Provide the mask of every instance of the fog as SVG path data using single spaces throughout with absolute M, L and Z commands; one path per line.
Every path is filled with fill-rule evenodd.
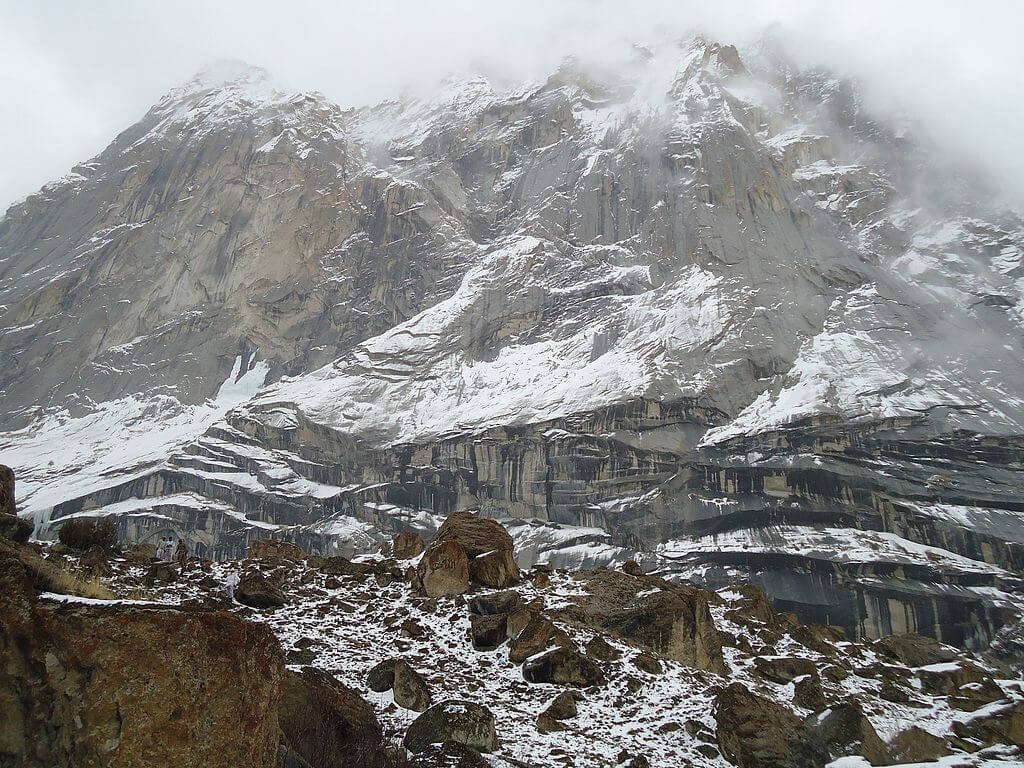
M 884 113 L 902 111 L 921 123 L 943 150 L 972 163 L 995 179 L 1014 205 L 1024 202 L 1024 156 L 1018 139 L 1024 116 L 1024 47 L 1018 39 L 1024 24 L 1024 4 L 1010 0 L 971 3 L 928 1 L 834 3 L 800 0 L 690 2 L 579 0 L 485 3 L 457 0 L 420 3 L 385 0 L 361 3 L 178 0 L 161 4 L 114 0 L 93 3 L 0 1 L 0 210 L 96 153 L 165 93 L 216 58 L 237 58 L 268 68 L 282 84 L 301 89 L 319 89 L 343 106 L 371 103 L 430 85 L 451 72 L 479 72 L 495 79 L 523 80 L 546 76 L 567 54 L 610 67 L 629 54 L 631 44 L 675 37 L 694 31 L 742 46 L 770 29 L 802 63 L 826 66 L 860 81 L 867 101 Z

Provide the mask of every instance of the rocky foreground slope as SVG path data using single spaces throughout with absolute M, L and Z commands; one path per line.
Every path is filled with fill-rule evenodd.
M 392 557 L 352 559 L 308 555 L 293 544 L 257 539 L 242 562 L 155 563 L 144 544 L 123 555 L 70 551 L 63 545 L 29 547 L 0 539 L 0 559 L 6 595 L 0 642 L 4 651 L 0 692 L 7 718 L 0 734 L 0 755 L 24 765 L 170 765 L 203 757 L 203 765 L 379 766 L 572 766 L 796 768 L 912 764 L 1001 767 L 1019 764 L 1024 730 L 1024 694 L 1018 668 L 910 634 L 854 643 L 836 626 L 802 624 L 791 614 L 776 613 L 761 590 L 742 585 L 709 592 L 642 573 L 638 566 L 580 571 L 509 568 L 511 539 L 495 522 L 460 513 L 449 518 L 432 545 L 408 533 L 395 538 Z M 117 599 L 97 601 L 55 593 L 51 576 L 56 566 L 99 581 Z M 236 603 L 226 600 L 223 576 L 234 567 L 242 570 Z
M 432 534 L 448 513 L 472 509 L 507 522 L 524 568 L 537 561 L 615 565 L 629 560 L 716 588 L 743 579 L 760 584 L 780 607 L 867 639 L 912 630 L 968 648 L 984 648 L 1020 613 L 1024 542 L 1024 349 L 1021 342 L 1024 229 L 1020 213 L 1000 207 L 985 182 L 932 150 L 913 128 L 871 114 L 852 85 L 830 73 L 801 69 L 770 41 L 746 51 L 698 38 L 638 52 L 621 72 L 593 72 L 571 61 L 543 82 L 500 87 L 477 78 L 451 80 L 433 96 L 344 111 L 318 94 L 283 90 L 257 69 L 231 65 L 210 70 L 171 93 L 92 161 L 8 211 L 0 223 L 1 458 L 19 471 L 22 507 L 45 538 L 72 516 L 117 516 L 126 543 L 176 533 L 209 558 L 239 558 L 255 537 L 287 538 L 318 554 L 373 552 L 400 530 Z

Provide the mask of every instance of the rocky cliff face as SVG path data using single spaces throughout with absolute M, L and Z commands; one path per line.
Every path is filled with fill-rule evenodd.
M 800 70 L 767 43 L 747 52 L 695 38 L 670 49 L 639 50 L 633 66 L 613 75 L 588 73 L 571 61 L 545 81 L 502 91 L 480 79 L 449 81 L 432 97 L 343 112 L 316 94 L 283 93 L 250 68 L 201 76 L 166 98 L 92 162 L 8 212 L 0 224 L 5 426 L 1 458 L 18 468 L 22 508 L 36 515 L 41 533 L 66 515 L 115 515 L 130 542 L 174 528 L 206 554 L 237 557 L 249 539 L 271 532 L 323 551 L 372 551 L 394 529 L 435 530 L 438 516 L 470 508 L 507 521 L 523 558 L 594 564 L 637 556 L 648 566 L 717 585 L 743 575 L 798 612 L 869 637 L 909 629 L 981 647 L 1017 612 L 1024 550 L 1021 305 L 1024 224 L 1019 214 L 992 207 L 985 184 L 864 110 L 853 86 L 827 73 Z

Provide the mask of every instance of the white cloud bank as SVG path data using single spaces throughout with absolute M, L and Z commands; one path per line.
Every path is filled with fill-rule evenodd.
M 521 0 L 491 3 L 466 0 L 346 2 L 243 0 L 179 0 L 157 4 L 118 0 L 92 3 L 0 0 L 0 209 L 96 153 L 169 89 L 215 58 L 238 58 L 268 68 L 279 80 L 296 88 L 319 89 L 342 105 L 359 105 L 395 96 L 405 88 L 425 87 L 453 71 L 479 70 L 491 76 L 521 79 L 544 76 L 567 54 L 612 63 L 634 42 L 699 30 L 721 41 L 743 44 L 773 25 L 801 58 L 862 79 L 867 96 L 885 108 L 900 108 L 922 121 L 944 147 L 989 172 L 1016 201 L 1024 200 L 1024 155 L 1018 138 L 1024 117 L 1024 48 L 1018 38 L 1024 23 L 1024 2 L 993 0 L 970 3 L 935 0 L 824 2 L 818 0 L 708 1 Z

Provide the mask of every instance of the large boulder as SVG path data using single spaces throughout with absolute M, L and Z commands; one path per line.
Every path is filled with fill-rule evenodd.
M 571 640 L 566 632 L 558 628 L 547 618 L 536 613 L 528 621 L 523 629 L 512 639 L 509 649 L 509 660 L 514 663 L 522 663 L 528 658 L 555 646 L 565 647 L 571 645 Z
M 274 539 L 258 539 L 248 542 L 248 558 L 271 562 L 304 561 L 309 555 L 299 546 L 291 542 Z
M 421 559 L 417 571 L 423 592 L 429 597 L 437 597 L 461 594 L 469 589 L 469 560 L 465 551 L 459 543 L 453 540 L 432 543 Z
M 504 614 L 509 614 L 517 610 L 522 604 L 522 598 L 517 591 L 511 591 L 495 592 L 473 596 L 468 602 L 470 614 L 481 616 Z
M 432 744 L 420 753 L 414 755 L 402 764 L 410 768 L 491 768 L 491 763 L 476 750 L 463 744 L 452 741 L 447 741 L 439 744 Z
M 384 763 L 384 741 L 381 729 L 372 707 L 354 690 L 345 686 L 323 671 L 306 666 L 300 673 L 289 672 L 284 679 L 279 707 L 279 721 L 284 742 L 291 751 L 300 757 L 312 768 L 343 768 L 354 765 L 377 768 Z
M 859 755 L 865 758 L 873 765 L 883 765 L 888 764 L 890 757 L 888 748 L 855 702 L 847 701 L 830 708 L 827 713 L 817 719 L 814 728 L 817 737 L 833 758 L 854 755 Z
M 418 533 L 413 531 L 401 531 L 395 537 L 392 543 L 392 556 L 400 560 L 406 560 L 419 556 L 425 549 L 425 543 L 422 536 Z
M 420 715 L 409 725 L 403 743 L 410 752 L 419 753 L 428 749 L 430 745 L 453 741 L 473 748 L 482 752 L 492 752 L 498 749 L 499 743 L 496 733 L 494 716 L 486 707 L 472 702 L 459 700 L 449 700 L 432 706 Z
M 430 690 L 422 676 L 406 662 L 400 661 L 394 666 L 393 694 L 395 703 L 403 708 L 418 712 L 422 712 L 428 709 L 432 702 Z
M 29 521 L 21 518 L 16 514 L 15 493 L 15 476 L 13 470 L 5 465 L 0 465 L 0 536 L 21 543 L 27 542 L 33 530 L 33 524 Z
M 507 638 L 507 616 L 503 614 L 481 616 L 470 615 L 470 637 L 474 649 L 480 651 L 491 651 L 503 644 Z
M 902 635 L 893 635 L 882 638 L 874 642 L 871 648 L 881 655 L 898 661 L 907 666 L 918 667 L 953 661 L 957 655 L 956 650 L 943 645 L 934 639 L 917 634 L 911 633 Z
M 721 643 L 705 593 L 692 587 L 636 577 L 616 571 L 600 570 L 587 580 L 588 597 L 582 601 L 581 606 L 587 623 L 651 652 L 699 668 L 723 674 L 727 671 L 722 654 Z
M 470 560 L 470 578 L 473 583 L 483 586 L 501 589 L 511 586 L 519 582 L 520 578 L 519 569 L 511 549 L 501 549 L 482 554 Z
M 479 516 L 466 510 L 450 514 L 438 530 L 431 546 L 448 541 L 456 541 L 469 558 L 475 558 L 490 552 L 505 550 L 514 551 L 514 542 L 507 530 L 497 521 Z
M 993 705 L 992 709 L 987 709 L 984 715 L 971 717 L 962 721 L 955 721 L 952 726 L 953 732 L 960 738 L 973 740 L 984 746 L 998 744 L 1017 745 L 1024 744 L 1024 702 L 1017 701 L 1003 706 Z
M 823 765 L 827 760 L 827 755 L 798 717 L 782 705 L 751 693 L 741 683 L 733 683 L 717 695 L 714 703 L 717 726 L 716 735 L 719 748 L 726 759 L 741 768 L 806 768 Z
M 9 466 L 0 464 L 0 515 L 16 515 L 15 476 L 13 471 Z
M 270 629 L 225 613 L 189 612 L 176 609 L 37 600 L 36 588 L 53 589 L 45 569 L 34 569 L 31 557 L 0 550 L 0 586 L 4 591 L 0 616 L 0 763 L 31 768 L 85 766 L 135 767 L 145 765 L 201 765 L 208 768 L 277 767 L 279 730 L 277 708 L 284 663 L 279 644 Z
M 525 680 L 534 683 L 550 683 L 586 687 L 598 685 L 604 682 L 604 675 L 600 667 L 592 660 L 570 647 L 559 647 L 529 658 L 523 663 L 523 675 Z
M 755 657 L 754 662 L 755 670 L 763 677 L 773 682 L 784 684 L 791 682 L 797 678 L 807 675 L 817 676 L 816 664 L 808 659 L 791 657 Z
M 460 594 L 468 589 L 470 583 L 495 588 L 504 588 L 519 581 L 519 571 L 513 555 L 513 539 L 499 522 L 464 511 L 449 515 L 426 550 L 417 567 L 418 582 L 422 591 L 429 596 Z
M 282 591 L 267 580 L 259 570 L 247 570 L 241 577 L 235 592 L 236 599 L 241 603 L 250 607 L 258 609 L 276 608 L 284 605 L 286 600 Z
M 950 755 L 951 751 L 945 739 L 934 735 L 915 726 L 909 728 L 896 735 L 889 744 L 892 759 L 898 764 L 905 763 L 914 763 L 934 761 L 941 757 Z

